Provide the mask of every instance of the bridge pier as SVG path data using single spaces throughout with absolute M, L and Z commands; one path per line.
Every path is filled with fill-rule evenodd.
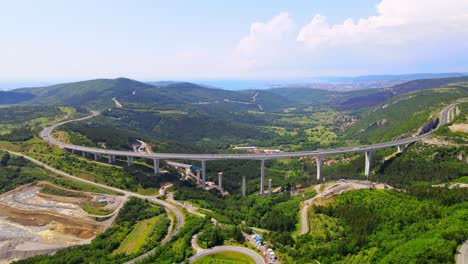
M 201 183 L 200 182 L 200 170 L 196 170 L 196 172 L 197 184 Z
M 365 154 L 365 176 L 368 178 L 370 174 L 371 164 L 372 152 L 370 151 L 366 151 Z
M 317 156 L 317 180 L 320 180 L 321 176 L 321 172 L 323 163 L 322 164 L 323 160 L 323 157 L 321 156 Z
M 272 179 L 270 178 L 268 182 L 268 195 L 271 196 L 272 194 Z
M 75 154 L 75 149 L 71 149 L 71 153 L 74 154 Z
M 159 170 L 160 166 L 160 160 L 158 159 L 153 159 L 153 162 L 154 172 L 157 176 L 160 172 Z
M 223 174 L 222 172 L 218 172 L 218 183 L 219 189 L 222 193 L 223 192 L 222 183 L 222 178 Z
M 206 161 L 204 160 L 201 161 L 202 165 L 202 187 L 204 191 L 206 188 Z
M 132 166 L 133 164 L 133 157 L 131 156 L 127 156 L 127 164 L 128 166 Z
M 398 145 L 398 151 L 399 153 L 403 153 L 405 150 L 406 146 L 404 145 Z
M 97 161 L 98 161 L 99 157 L 97 153 L 94 153 L 94 160 Z
M 108 159 L 108 163 L 111 164 L 113 164 L 116 160 L 116 159 L 115 155 L 109 155 Z
M 244 174 L 242 177 L 242 197 L 246 197 L 246 177 Z
M 266 161 L 262 159 L 261 162 L 261 171 L 260 169 L 261 174 L 260 177 L 261 175 L 260 184 L 260 195 L 264 195 L 264 163 Z
M 82 157 L 85 158 L 87 157 L 87 153 L 83 151 L 82 152 Z

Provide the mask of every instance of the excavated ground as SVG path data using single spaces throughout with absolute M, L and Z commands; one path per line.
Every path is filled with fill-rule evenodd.
M 14 260 L 25 258 L 40 254 L 50 254 L 61 248 L 73 245 L 90 243 L 88 242 L 104 229 L 105 223 L 93 220 L 80 206 L 82 202 L 93 198 L 93 194 L 83 193 L 83 197 L 66 197 L 40 193 L 39 191 L 41 187 L 26 185 L 6 193 L 0 195 L 0 263 L 8 263 Z M 117 207 L 116 203 L 107 207 Z

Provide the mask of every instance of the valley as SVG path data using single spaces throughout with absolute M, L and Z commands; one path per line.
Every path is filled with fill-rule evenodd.
M 227 91 L 202 87 L 187 83 L 172 83 L 157 87 L 127 79 L 95 80 L 35 89 L 18 89 L 22 93 L 32 92 L 32 99 L 14 107 L 0 108 L 5 121 L 0 128 L 0 146 L 7 165 L 2 167 L 15 181 L 5 181 L 5 190 L 0 198 L 4 224 L 17 240 L 21 231 L 10 226 L 22 225 L 30 235 L 23 243 L 45 243 L 44 250 L 33 254 L 56 252 L 53 256 L 37 256 L 18 263 L 53 263 L 66 259 L 70 261 L 79 256 L 84 262 L 107 261 L 118 263 L 143 263 L 182 262 L 202 251 L 192 248 L 194 238 L 199 246 L 218 249 L 250 248 L 266 261 L 273 261 L 264 246 L 274 249 L 276 263 L 295 263 L 313 259 L 322 263 L 357 261 L 372 262 L 392 253 L 397 260 L 401 254 L 384 245 L 370 247 L 375 236 L 392 237 L 380 215 L 383 209 L 370 210 L 353 197 L 371 195 L 377 202 L 389 196 L 413 203 L 418 210 L 426 210 L 427 203 L 435 203 L 437 214 L 421 214 L 421 222 L 439 223 L 430 229 L 443 237 L 433 243 L 450 242 L 433 255 L 442 261 L 452 256 L 449 252 L 462 242 L 459 236 L 440 232 L 443 225 L 459 232 L 464 220 L 459 217 L 466 209 L 466 189 L 461 184 L 446 189 L 444 184 L 467 176 L 465 132 L 455 129 L 464 126 L 468 88 L 463 82 L 447 86 L 446 81 L 414 82 L 393 87 L 391 99 L 371 102 L 367 96 L 380 91 L 374 90 L 342 93 L 309 89 L 278 88 L 262 91 Z M 402 245 L 429 243 L 424 232 L 415 232 L 413 236 L 401 240 Z M 252 241 L 244 240 L 253 233 L 262 235 L 265 244 L 260 251 Z M 33 221 L 20 220 L 21 210 L 37 211 Z M 439 215 L 450 211 L 453 226 L 440 223 Z M 200 261 L 232 258 L 223 253 L 203 257 Z M 356 214 L 367 214 L 372 221 L 356 224 Z M 103 207 L 93 200 L 103 196 L 114 202 Z M 348 212 L 341 199 L 355 204 L 356 212 Z M 66 99 L 79 86 L 80 106 L 74 104 L 77 94 Z M 244 146 L 256 146 L 252 153 L 243 151 Z M 420 258 L 422 253 L 414 248 L 412 258 Z M 70 250 L 57 250 L 73 244 L 81 245 Z M 47 243 L 41 236 L 45 229 L 49 234 Z M 18 258 L 30 257 L 33 253 L 18 254 Z M 93 92 L 102 88 L 102 99 Z M 44 215 L 56 217 L 50 222 L 45 220 Z M 21 116 L 12 114 L 19 109 L 25 113 Z M 112 242 L 106 246 L 102 245 L 104 238 Z M 452 142 L 443 145 L 435 141 Z M 87 94 L 88 85 L 93 93 Z M 404 220 L 406 216 L 395 215 Z
M 468 264 L 468 0 L 252 1 L 23 1 L 3 1 L 0 10 L 0 181 L 0 264 L 401 264 Z

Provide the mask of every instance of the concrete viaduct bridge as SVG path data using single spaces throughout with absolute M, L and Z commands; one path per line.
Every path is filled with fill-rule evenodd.
M 265 191 L 264 187 L 265 181 L 264 164 L 266 160 L 303 157 L 317 157 L 317 181 L 321 178 L 323 156 L 347 153 L 354 153 L 365 152 L 365 175 L 367 178 L 370 174 L 372 152 L 378 150 L 388 148 L 397 147 L 399 152 L 403 152 L 407 145 L 425 138 L 433 131 L 434 126 L 439 126 L 451 122 L 459 112 L 457 105 L 462 102 L 466 102 L 467 100 L 451 104 L 443 109 L 440 113 L 440 120 L 438 116 L 430 123 L 431 127 L 425 126 L 422 130 L 419 135 L 393 141 L 376 144 L 325 150 L 324 150 L 273 153 L 269 154 L 264 153 L 260 154 L 193 154 L 171 153 L 143 153 L 87 147 L 63 143 L 50 136 L 51 132 L 58 127 L 67 123 L 86 120 L 101 114 L 92 110 L 92 115 L 85 117 L 61 122 L 45 128 L 40 133 L 40 137 L 44 140 L 50 143 L 71 151 L 72 153 L 81 152 L 83 157 L 87 157 L 88 153 L 93 153 L 95 161 L 100 160 L 101 155 L 106 155 L 110 164 L 114 163 L 117 156 L 122 157 L 126 157 L 129 166 L 133 164 L 133 158 L 141 158 L 153 160 L 154 173 L 159 174 L 160 161 L 174 159 L 198 161 L 201 162 L 202 185 L 205 190 L 206 184 L 206 161 L 235 159 L 238 160 L 259 160 L 261 163 L 261 172 L 260 195 L 263 195 Z M 242 181 L 242 192 L 245 197 L 245 176 Z

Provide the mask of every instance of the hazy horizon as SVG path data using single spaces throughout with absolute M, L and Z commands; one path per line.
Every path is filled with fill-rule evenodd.
M 0 83 L 11 82 L 48 82 L 52 80 L 77 80 L 101 78 L 114 78 L 120 76 L 141 80 L 189 80 L 200 79 L 259 80 L 307 78 L 314 76 L 347 76 L 412 73 L 419 72 L 466 72 L 468 68 L 468 43 L 460 41 L 468 36 L 468 2 L 461 0 L 418 0 L 409 2 L 402 0 L 361 0 L 350 2 L 337 1 L 311 1 L 301 0 L 284 2 L 258 1 L 254 3 L 244 0 L 228 3 L 209 0 L 202 2 L 189 2 L 178 0 L 167 3 L 156 1 L 140 1 L 136 4 L 124 1 L 92 1 L 88 0 L 77 2 L 19 0 L 2 4 L 0 15 L 2 41 L 0 45 Z

